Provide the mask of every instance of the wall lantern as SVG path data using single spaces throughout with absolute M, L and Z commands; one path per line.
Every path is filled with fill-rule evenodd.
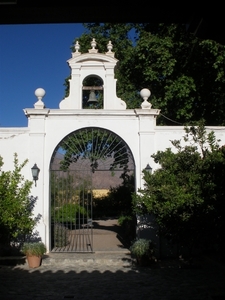
M 35 185 L 36 187 L 36 182 L 38 179 L 38 177 L 40 170 L 37 166 L 36 162 L 33 167 L 31 169 L 32 174 L 33 178 L 33 180 L 35 181 Z
M 148 163 L 146 167 L 145 166 L 145 171 L 151 174 L 152 174 L 152 169 L 150 165 Z

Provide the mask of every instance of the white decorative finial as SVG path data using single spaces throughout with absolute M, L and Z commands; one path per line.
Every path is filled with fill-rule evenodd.
M 95 48 L 97 44 L 95 40 L 95 38 L 93 38 L 91 44 L 92 50 L 95 50 Z
M 35 109 L 43 109 L 45 106 L 43 101 L 42 100 L 42 99 L 45 95 L 46 93 L 44 89 L 43 88 L 39 88 L 35 90 L 35 93 L 34 93 L 38 100 L 34 105 Z
M 74 53 L 73 51 L 72 53 L 72 57 L 76 57 L 82 54 L 79 52 L 80 46 L 79 42 L 77 40 L 74 47 L 75 49 Z
M 98 53 L 98 49 L 95 49 L 95 48 L 97 44 L 95 40 L 95 38 L 93 38 L 91 42 L 91 47 L 93 48 L 88 50 L 90 54 L 91 53 Z
M 107 45 L 108 52 L 113 52 L 111 51 L 113 47 L 113 46 L 110 40 L 109 43 Z
M 109 56 L 114 57 L 114 53 L 115 54 L 113 51 L 112 53 L 113 45 L 110 40 L 107 45 L 108 52 L 104 53 Z
M 43 88 L 39 88 L 35 90 L 35 96 L 39 99 L 37 100 L 42 100 L 42 99 L 45 95 L 46 92 L 45 91 Z
M 147 101 L 151 94 L 150 90 L 145 88 L 141 90 L 140 93 L 140 94 L 144 101 L 143 101 L 141 105 L 142 109 L 151 109 L 152 104 Z
M 74 52 L 78 53 L 80 48 L 79 42 L 77 41 L 76 40 L 75 49 L 76 51 Z

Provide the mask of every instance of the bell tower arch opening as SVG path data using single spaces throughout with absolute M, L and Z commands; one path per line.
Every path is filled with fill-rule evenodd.
M 103 81 L 101 77 L 97 75 L 93 74 L 91 74 L 84 78 L 82 86 L 82 91 L 83 89 L 82 96 L 82 108 L 85 109 L 93 109 L 91 108 L 98 109 L 103 109 L 104 107 L 104 98 Z

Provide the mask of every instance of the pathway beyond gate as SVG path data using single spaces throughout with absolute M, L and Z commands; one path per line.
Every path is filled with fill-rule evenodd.
M 123 233 L 121 228 L 118 224 L 118 220 L 113 218 L 112 219 L 108 218 L 109 219 L 94 220 L 93 223 L 93 247 L 94 251 L 119 251 L 123 252 L 128 250 L 127 248 L 128 246 L 125 241 L 123 237 Z

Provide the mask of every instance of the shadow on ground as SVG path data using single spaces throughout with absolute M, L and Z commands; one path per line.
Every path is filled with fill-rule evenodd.
M 96 299 L 144 299 L 152 299 L 184 300 L 197 299 L 220 300 L 225 299 L 224 277 L 224 271 L 213 269 L 209 266 L 197 269 L 180 269 L 176 267 L 172 268 L 168 265 L 162 266 L 158 268 L 150 268 L 124 267 L 116 268 L 103 266 L 95 268 L 91 265 L 84 268 L 68 266 L 60 267 L 41 267 L 37 269 L 29 269 L 25 265 L 20 267 L 0 266 L 0 281 L 1 299 L 17 299 L 21 300 L 32 299 L 81 299 L 85 300 Z

